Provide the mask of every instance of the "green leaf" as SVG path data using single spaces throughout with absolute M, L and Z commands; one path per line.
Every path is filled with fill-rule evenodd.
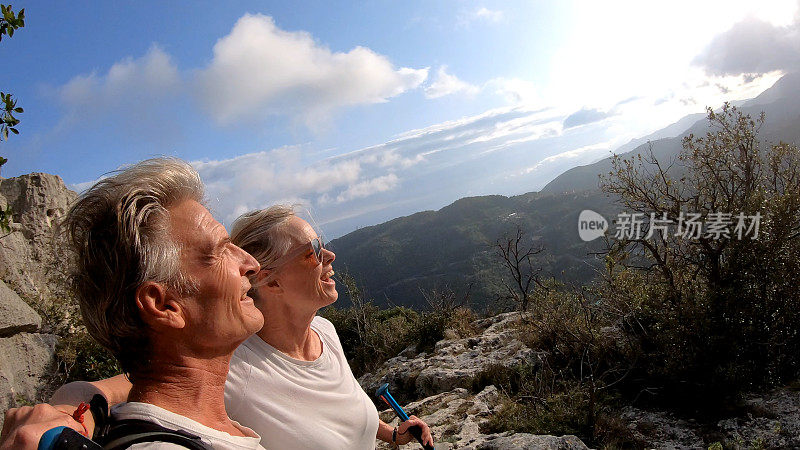
M 13 128 L 9 128 L 9 130 L 13 132 L 16 135 L 20 134 L 19 133 L 17 129 Z
M 13 111 L 17 113 L 23 113 L 24 111 L 22 107 L 18 107 L 13 110 Z

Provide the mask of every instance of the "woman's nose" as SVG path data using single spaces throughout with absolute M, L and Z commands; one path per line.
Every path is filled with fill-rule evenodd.
M 334 252 L 326 248 L 324 249 L 323 250 L 323 262 L 332 262 L 334 261 L 336 256 Z

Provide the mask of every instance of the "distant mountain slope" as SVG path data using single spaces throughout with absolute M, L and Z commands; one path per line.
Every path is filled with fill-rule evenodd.
M 744 102 L 740 109 L 755 118 L 764 110 L 767 122 L 761 132 L 761 138 L 768 142 L 776 142 L 782 140 L 786 142 L 800 142 L 800 81 L 800 73 L 786 74 L 772 86 L 755 98 Z M 632 147 L 630 142 L 613 152 L 632 156 L 646 151 L 648 147 L 647 141 L 651 142 L 655 154 L 659 161 L 666 162 L 677 156 L 681 149 L 682 138 L 688 134 L 703 135 L 708 131 L 708 124 L 703 114 L 687 116 L 673 124 L 646 137 L 633 141 L 640 144 Z M 541 192 L 567 192 L 598 189 L 598 175 L 607 173 L 612 169 L 610 157 L 594 163 L 572 168 L 557 177 L 542 188 Z
M 591 209 L 605 215 L 610 221 L 612 208 L 611 200 L 600 192 L 581 194 L 543 194 L 531 193 L 513 197 L 491 196 L 463 198 L 437 211 L 427 211 L 358 230 L 333 241 L 331 245 L 337 256 L 335 265 L 352 273 L 377 303 L 424 307 L 425 303 L 421 290 L 449 286 L 462 293 L 469 282 L 475 282 L 472 292 L 473 305 L 480 308 L 493 300 L 492 283 L 503 275 L 491 245 L 505 233 L 514 233 L 518 223 L 527 233 L 527 244 L 540 244 L 544 246 L 550 260 L 544 263 L 544 273 L 579 282 L 587 281 L 593 277 L 596 265 L 587 254 L 600 248 L 600 240 L 589 243 L 580 240 L 577 231 L 578 215 L 584 209 Z

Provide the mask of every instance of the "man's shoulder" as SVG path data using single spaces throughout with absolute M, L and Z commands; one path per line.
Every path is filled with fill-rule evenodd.
M 186 450 L 185 446 L 167 442 L 147 442 L 145 443 L 134 444 L 127 448 L 130 450 Z
M 206 444 L 213 448 L 228 449 L 258 449 L 259 436 L 250 429 L 234 423 L 246 436 L 233 436 L 225 432 L 213 429 L 196 421 L 152 404 L 133 402 L 117 404 L 111 410 L 112 421 L 121 421 L 131 419 L 149 422 L 164 428 L 188 433 L 201 439 Z M 172 446 L 162 447 L 141 447 L 147 449 L 165 449 L 186 448 L 172 444 Z M 169 445 L 169 442 L 153 442 L 154 445 Z

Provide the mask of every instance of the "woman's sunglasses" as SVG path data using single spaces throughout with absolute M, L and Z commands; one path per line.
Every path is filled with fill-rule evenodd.
M 275 270 L 289 261 L 306 252 L 311 249 L 316 259 L 317 264 L 321 264 L 323 261 L 323 256 L 324 242 L 318 237 L 313 239 L 305 245 L 298 246 L 297 248 L 291 250 L 286 254 L 275 261 L 267 270 Z

